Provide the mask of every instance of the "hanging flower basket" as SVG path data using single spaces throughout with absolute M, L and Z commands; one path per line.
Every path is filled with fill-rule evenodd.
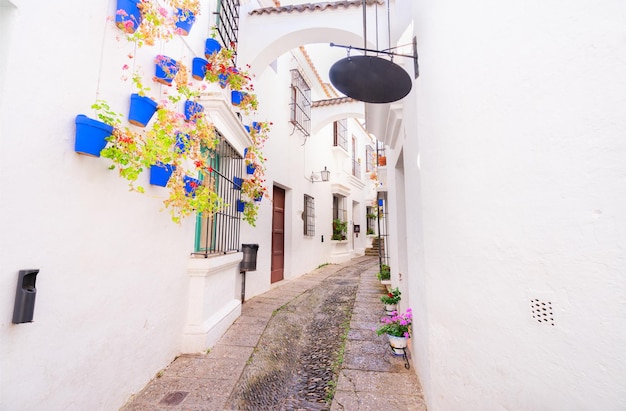
M 77 153 L 96 157 L 100 157 L 100 153 L 107 143 L 106 138 L 113 133 L 113 127 L 100 121 L 91 119 L 84 115 L 80 114 L 76 116 L 75 122 L 76 126 L 75 141 L 75 150 Z
M 183 153 L 187 152 L 189 143 L 190 136 L 187 134 L 181 133 L 177 133 L 175 147 L 175 152 L 179 153 Z
M 195 57 L 192 61 L 192 77 L 197 80 L 204 80 L 206 74 L 208 62 L 206 60 L 199 57 Z
M 156 111 L 158 106 L 156 102 L 149 97 L 145 96 L 140 96 L 139 94 L 133 93 L 130 100 L 130 108 L 128 117 L 128 121 L 132 124 L 141 127 L 145 127 L 149 122 Z
M 195 22 L 196 18 L 194 13 L 188 10 L 184 10 L 177 7 L 177 19 L 175 25 L 177 28 L 176 32 L 182 36 L 187 36 L 192 27 Z
M 178 72 L 179 68 L 176 61 L 169 57 L 162 55 L 157 55 L 155 63 L 155 76 L 154 80 L 159 83 L 167 85 L 171 85 L 173 80 Z
M 220 51 L 222 47 L 218 41 L 212 38 L 208 38 L 205 43 L 205 56 L 208 60 L 211 56 L 211 55 L 216 53 Z
M 239 212 L 243 212 L 245 208 L 245 202 L 241 200 L 237 200 L 236 205 L 238 213 Z
M 134 33 L 141 23 L 142 19 L 138 4 L 142 0 L 117 0 L 116 12 L 115 17 L 116 26 L 128 34 Z
M 255 170 L 256 170 L 256 166 L 253 164 L 248 164 L 246 167 L 247 174 L 251 175 L 254 174 Z
M 169 180 L 172 174 L 175 169 L 175 166 L 168 164 L 159 163 L 151 166 L 150 171 L 150 184 L 163 187 L 166 187 Z
M 204 111 L 204 107 L 200 104 L 196 102 L 189 100 L 188 99 L 185 103 L 184 109 L 184 113 L 186 121 L 191 121 L 195 122 L 196 117 L 201 113 Z
M 231 90 L 231 99 L 232 105 L 237 106 L 238 106 L 242 103 L 246 93 L 239 91 L 235 90 Z
M 185 186 L 185 192 L 187 196 L 190 196 L 195 197 L 195 192 L 197 187 L 201 186 L 201 181 L 195 178 L 187 176 L 184 176 L 183 179 Z
M 218 77 L 218 82 L 219 86 L 223 89 L 226 88 L 228 81 L 228 76 L 225 74 L 219 74 Z
M 243 179 L 238 177 L 233 177 L 233 188 L 239 190 L 241 190 L 243 182 Z

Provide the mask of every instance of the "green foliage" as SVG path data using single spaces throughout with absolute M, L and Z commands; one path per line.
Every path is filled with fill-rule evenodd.
M 379 273 L 377 274 L 377 278 L 382 281 L 383 280 L 389 280 L 390 278 L 390 268 L 388 265 L 384 264 L 382 264 Z
M 343 221 L 340 219 L 337 219 L 333 220 L 333 236 L 332 234 L 331 240 L 346 240 L 347 222 L 348 221 Z
M 384 304 L 391 305 L 397 304 L 401 299 L 401 293 L 397 287 L 393 289 L 387 294 L 382 296 L 380 299 Z

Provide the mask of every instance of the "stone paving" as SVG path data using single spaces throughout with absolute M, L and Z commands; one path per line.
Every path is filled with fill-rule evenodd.
M 207 411 L 246 410 L 322 411 L 357 410 L 426 411 L 418 378 L 412 369 L 406 370 L 404 358 L 392 355 L 385 337 L 378 337 L 373 331 L 383 314 L 383 306 L 379 299 L 385 289 L 376 278 L 377 258 L 361 257 L 341 265 L 326 265 L 296 279 L 284 282 L 271 290 L 244 303 L 242 313 L 208 354 L 184 355 L 177 358 L 156 378 L 130 400 L 121 410 L 126 411 L 151 410 L 202 410 Z M 337 377 L 334 366 L 346 331 L 344 358 Z M 336 385 L 333 404 L 326 403 L 328 388 Z

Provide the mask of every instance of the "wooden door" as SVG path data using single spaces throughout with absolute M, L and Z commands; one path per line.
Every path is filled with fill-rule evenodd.
M 284 206 L 285 208 L 285 190 L 275 186 L 273 188 L 273 204 L 272 227 L 272 242 L 271 275 L 271 283 L 275 283 L 284 279 L 284 237 L 285 215 Z

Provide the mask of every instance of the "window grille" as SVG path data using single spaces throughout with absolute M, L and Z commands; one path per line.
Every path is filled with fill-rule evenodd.
M 334 136 L 333 145 L 341 147 L 347 151 L 347 119 L 342 119 L 334 122 Z
M 347 221 L 346 198 L 338 194 L 333 194 L 333 220 L 338 219 L 342 221 Z
M 218 0 L 218 10 L 215 14 L 217 15 L 217 20 L 216 24 L 218 36 L 220 37 L 222 44 L 229 48 L 236 50 L 238 41 L 239 8 L 240 4 L 239 0 Z M 233 57 L 233 64 L 236 64 L 236 51 Z
M 310 87 L 306 82 L 298 70 L 294 69 L 290 71 L 292 75 L 291 90 L 291 123 L 307 137 L 310 135 L 311 102 L 311 92 Z
M 308 195 L 304 195 L 304 236 L 315 236 L 315 217 L 314 198 Z
M 238 251 L 239 247 L 240 215 L 237 211 L 237 202 L 240 198 L 240 190 L 234 188 L 234 177 L 241 176 L 244 164 L 243 159 L 221 134 L 216 130 L 219 141 L 217 147 L 209 153 L 210 165 L 213 171 L 209 176 L 201 175 L 202 183 L 213 187 L 215 191 L 224 201 L 229 206 L 212 215 L 198 215 L 196 226 L 195 254 L 200 254 L 206 257 L 210 255 L 221 254 Z
M 374 149 L 372 146 L 368 145 L 367 147 L 366 145 L 366 172 L 371 172 L 373 169 L 373 165 L 375 157 L 374 154 Z

